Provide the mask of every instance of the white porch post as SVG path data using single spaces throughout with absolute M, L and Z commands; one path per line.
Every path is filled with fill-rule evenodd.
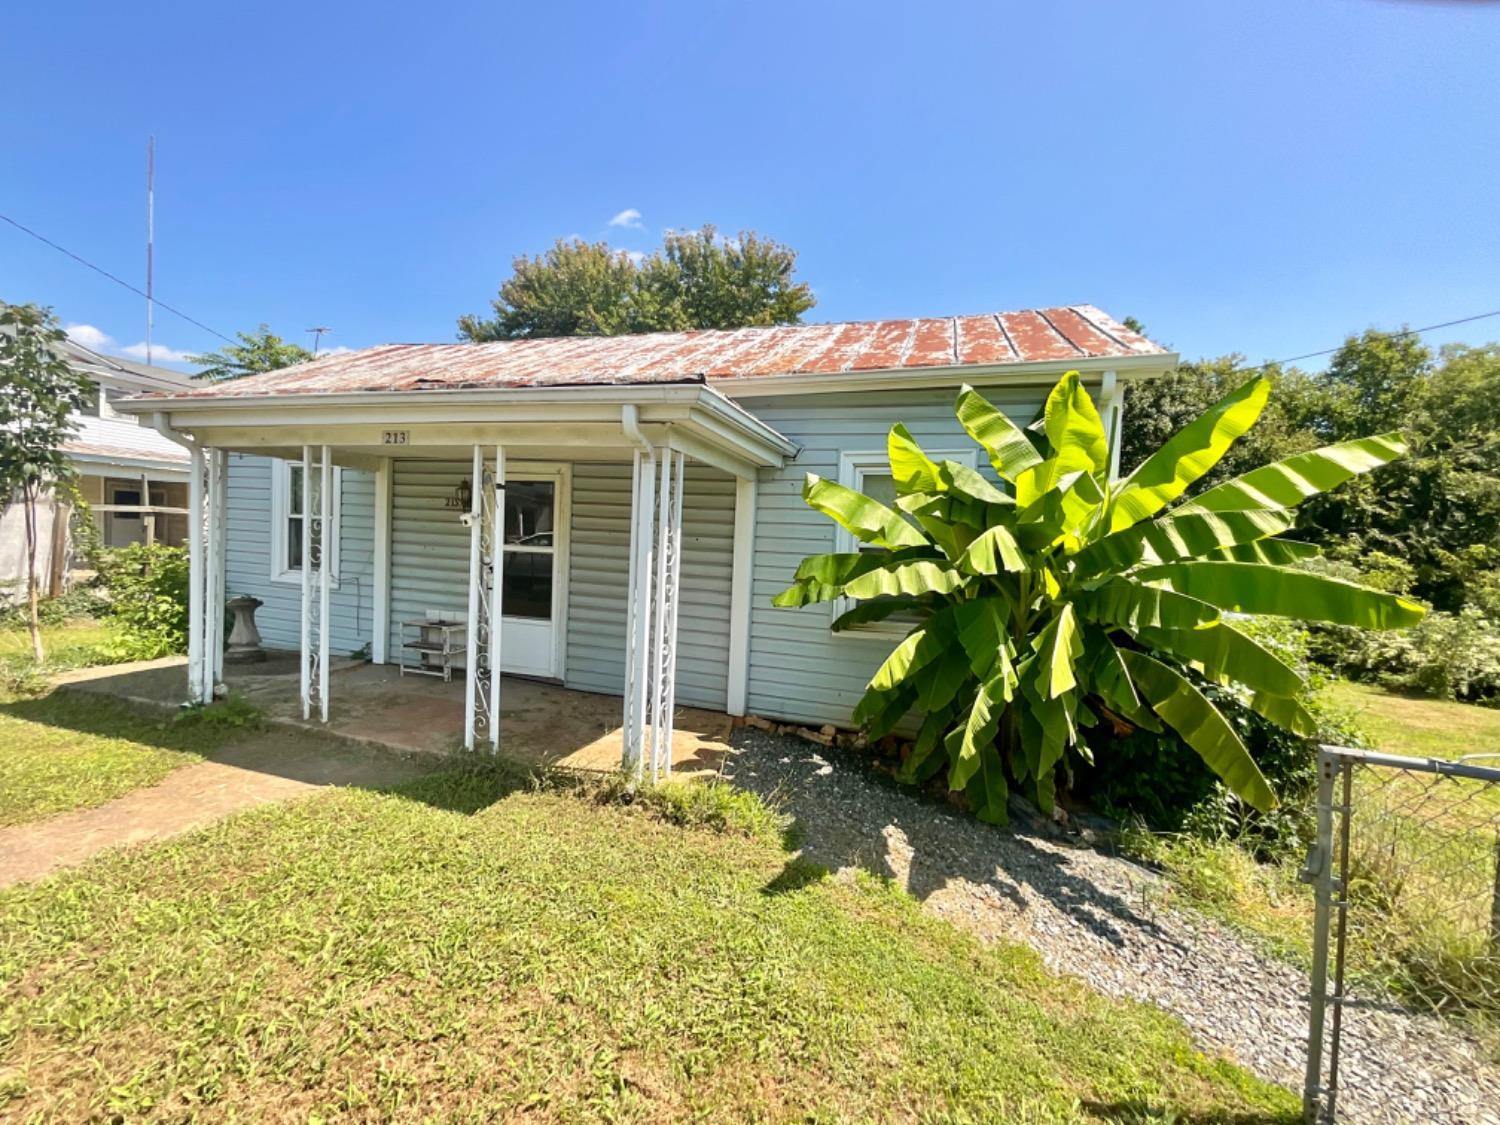
M 733 716 L 742 716 L 747 712 L 749 636 L 752 596 L 753 550 L 757 482 L 753 477 L 736 479 L 730 604 L 728 674 L 726 712 Z
M 630 548 L 629 631 L 627 638 L 627 698 L 625 702 L 625 735 L 622 757 L 622 767 L 638 776 L 644 771 L 646 754 L 645 733 L 650 695 L 653 546 L 656 492 L 656 455 L 654 450 L 644 450 L 635 454 L 632 497 Z
M 479 675 L 479 633 L 482 616 L 481 595 L 483 514 L 483 455 L 481 446 L 475 444 L 472 449 L 471 468 L 471 495 L 469 516 L 470 542 L 469 595 L 466 634 L 465 701 L 465 747 L 470 750 L 474 749 L 476 738 L 476 704 Z
M 309 720 L 311 713 L 312 689 L 312 651 L 310 646 L 312 605 L 311 556 L 312 545 L 311 502 L 311 447 L 304 444 L 302 455 L 302 497 L 300 593 L 300 669 L 299 684 L 302 720 Z
M 318 621 L 319 625 L 318 686 L 319 705 L 321 722 L 327 723 L 329 716 L 330 613 L 330 592 L 334 534 L 328 519 L 333 509 L 333 482 L 330 447 L 324 444 L 320 450 L 320 467 L 321 481 L 318 500 L 318 519 L 319 541 L 317 565 L 319 601 Z
M 665 617 L 664 646 L 661 662 L 664 681 L 662 692 L 664 706 L 656 723 L 662 731 L 663 763 L 663 776 L 669 776 L 672 768 L 673 754 L 672 742 L 675 724 L 675 688 L 676 682 L 678 609 L 680 600 L 682 556 L 682 517 L 685 458 L 679 451 L 675 457 L 670 509 L 664 509 L 661 518 L 666 521 L 670 510 L 670 530 L 666 538 L 669 553 L 663 613 Z
M 207 454 L 208 485 L 207 556 L 207 583 L 205 617 L 205 702 L 212 701 L 223 678 L 226 541 L 225 515 L 227 482 L 227 454 L 222 449 L 208 449 Z
M 502 633 L 504 550 L 505 543 L 506 455 L 503 445 L 496 445 L 495 450 L 493 505 L 493 520 L 491 537 L 492 555 L 488 637 L 489 642 L 488 663 L 490 679 L 490 705 L 489 714 L 491 751 L 497 753 L 499 748 L 500 728 Z
M 328 722 L 329 693 L 328 689 L 330 633 L 329 620 L 332 549 L 332 532 L 329 522 L 333 507 L 330 447 L 304 445 L 302 458 L 301 653 L 300 682 L 303 720 L 310 720 L 315 710 L 321 722 Z
M 203 448 L 195 442 L 189 447 L 190 464 L 188 534 L 189 538 L 189 599 L 188 651 L 189 703 L 198 704 L 205 701 L 204 648 L 204 596 L 206 589 L 205 554 L 205 490 L 204 486 L 205 462 Z
M 632 749 L 636 719 L 635 700 L 636 662 L 634 656 L 634 644 L 637 633 L 636 620 L 638 614 L 636 529 L 643 456 L 639 451 L 633 451 L 631 457 L 632 476 L 629 532 L 627 547 L 627 565 L 625 655 L 622 728 L 622 769 L 629 770 L 632 764 Z
M 670 522 L 673 451 L 667 445 L 662 451 L 660 462 L 659 496 L 657 506 L 657 540 L 653 614 L 654 634 L 650 665 L 651 727 L 651 781 L 660 781 L 662 764 L 670 750 L 664 745 L 664 724 L 666 698 L 667 612 L 668 585 L 670 570 Z

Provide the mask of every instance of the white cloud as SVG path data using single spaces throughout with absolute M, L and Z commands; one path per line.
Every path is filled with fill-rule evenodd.
M 147 353 L 145 341 L 128 345 L 121 345 L 109 334 L 89 324 L 67 324 L 65 330 L 69 339 L 91 350 L 104 354 L 123 356 L 145 361 Z M 151 363 L 189 363 L 191 353 L 162 344 L 153 343 L 151 350 Z
M 327 347 L 320 347 L 317 353 L 318 358 L 323 358 L 329 356 L 334 356 L 352 353 L 357 349 L 351 347 L 342 345 Z
M 630 229 L 644 229 L 642 221 L 642 213 L 633 207 L 621 211 L 608 220 L 608 226 Z
M 84 324 L 68 324 L 64 330 L 69 339 L 82 346 L 95 351 L 103 352 L 115 347 L 115 341 L 106 333 L 92 325 Z
M 620 255 L 628 260 L 633 264 L 639 265 L 643 261 L 646 256 L 644 252 L 631 250 L 620 250 Z
M 153 342 L 150 349 L 151 363 L 167 362 L 180 363 L 190 362 L 190 356 L 196 354 Z M 147 344 L 144 341 L 119 348 L 119 353 L 146 362 L 148 351 Z

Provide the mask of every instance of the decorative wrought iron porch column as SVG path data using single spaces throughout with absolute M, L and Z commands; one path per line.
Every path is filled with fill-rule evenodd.
M 303 450 L 302 468 L 301 637 L 301 699 L 303 720 L 310 719 L 315 709 L 321 722 L 328 722 L 329 628 L 330 579 L 327 564 L 331 541 L 328 517 L 332 507 L 332 467 L 329 446 L 305 446 Z M 315 464 L 313 455 L 314 448 L 319 452 Z M 316 471 L 318 484 L 313 484 Z
M 487 742 L 492 753 L 498 751 L 500 731 L 505 485 L 505 452 L 503 446 L 495 445 L 493 468 L 485 468 L 483 446 L 473 446 L 470 509 L 466 517 L 470 530 L 469 610 L 466 637 L 466 704 L 465 745 L 469 750 Z

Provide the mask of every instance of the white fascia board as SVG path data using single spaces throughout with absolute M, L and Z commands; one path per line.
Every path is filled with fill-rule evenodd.
M 256 428 L 451 425 L 557 426 L 576 427 L 592 424 L 619 429 L 621 405 L 632 404 L 639 409 L 642 422 L 654 425 L 677 424 L 699 430 L 705 438 L 728 447 L 731 454 L 760 465 L 777 466 L 796 454 L 798 447 L 739 404 L 701 383 L 680 384 L 404 391 L 128 399 L 116 404 L 124 414 L 166 414 L 173 429 L 200 435 L 213 445 L 211 430 L 240 431 Z M 269 431 L 260 438 L 266 445 L 277 439 Z M 317 440 L 337 442 L 336 433 Z
M 67 453 L 68 458 L 86 475 L 106 476 L 117 470 L 122 476 L 138 476 L 144 473 L 152 478 L 171 482 L 188 480 L 190 475 L 186 463 L 140 458 L 127 458 L 77 453 Z
M 977 386 L 1012 385 L 1049 385 L 1067 372 L 1077 370 L 1087 379 L 1100 379 L 1106 369 L 1115 371 L 1120 381 L 1138 381 L 1170 373 L 1177 368 L 1179 356 L 1175 353 L 1120 357 L 1078 357 L 1074 359 L 1028 363 L 910 368 L 834 373 L 773 375 L 714 379 L 713 388 L 737 400 L 772 396 L 839 392 L 884 391 L 956 386 L 966 383 Z

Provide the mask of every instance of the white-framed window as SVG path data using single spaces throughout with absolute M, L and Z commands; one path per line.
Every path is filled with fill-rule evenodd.
M 893 510 L 897 510 L 895 482 L 891 474 L 887 450 L 872 451 L 845 451 L 840 455 L 839 483 L 862 493 Z M 913 622 L 910 614 L 896 614 L 884 620 L 843 630 L 839 635 L 884 638 L 904 636 L 910 629 Z M 924 449 L 929 458 L 936 462 L 950 460 L 977 469 L 977 449 L 971 447 L 966 449 Z M 841 526 L 836 526 L 835 553 L 879 551 L 884 549 L 861 542 Z M 841 597 L 832 602 L 834 619 L 855 607 L 857 599 Z
M 301 462 L 272 459 L 270 576 L 272 581 L 301 585 L 303 565 L 303 522 L 307 518 L 303 508 L 303 466 Z M 332 494 L 329 512 L 330 540 L 328 555 L 328 568 L 332 586 L 338 585 L 339 564 L 341 469 L 335 466 L 332 471 Z M 315 511 L 322 474 L 315 470 L 312 479 Z M 313 524 L 313 552 L 316 559 L 319 555 L 318 528 Z

